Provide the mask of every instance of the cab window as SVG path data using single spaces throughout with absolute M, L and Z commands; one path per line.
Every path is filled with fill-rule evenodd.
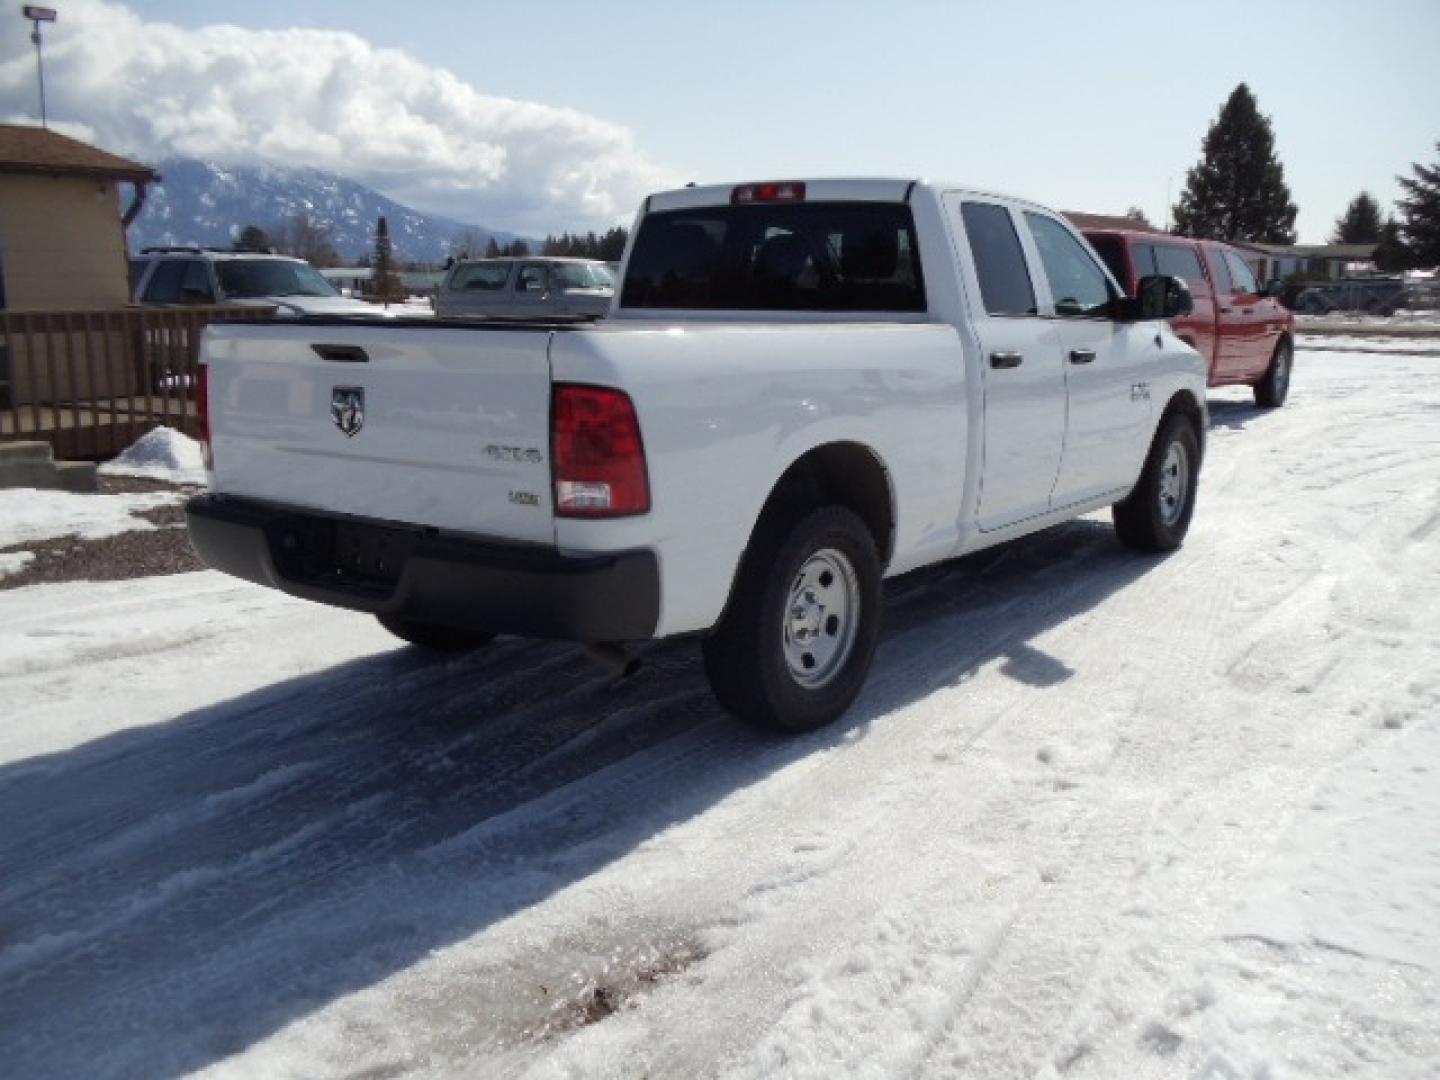
M 449 288 L 457 290 L 496 291 L 503 289 L 510 275 L 511 265 L 502 263 L 486 263 L 462 266 L 455 271 Z
M 1194 246 L 1181 246 L 1173 244 L 1156 244 L 1154 248 L 1156 263 L 1156 273 L 1179 278 L 1185 281 L 1193 295 L 1209 295 L 1209 286 Z
M 1104 272 L 1085 248 L 1066 228 L 1054 220 L 1039 214 L 1025 212 L 1025 217 L 1040 256 L 1043 268 L 1050 285 L 1056 315 L 1062 317 L 1090 317 L 1109 318 L 1112 313 L 1112 288 Z

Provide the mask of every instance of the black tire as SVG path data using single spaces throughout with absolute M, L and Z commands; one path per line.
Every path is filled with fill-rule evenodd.
M 1193 421 L 1183 413 L 1171 413 L 1159 428 L 1136 486 L 1126 499 L 1112 506 L 1112 516 L 1119 539 L 1129 547 L 1145 552 L 1163 552 L 1176 549 L 1182 543 L 1194 511 L 1200 462 L 1199 440 Z M 1182 478 L 1178 492 L 1175 485 L 1176 473 Z
M 390 632 L 408 643 L 430 651 L 446 653 L 458 653 L 472 651 L 488 644 L 497 636 L 491 632 L 459 628 L 387 616 L 377 616 L 378 621 Z
M 837 719 L 852 703 L 865 682 L 879 635 L 882 611 L 881 565 L 874 540 L 862 519 L 846 508 L 830 506 L 808 511 L 767 513 L 741 566 L 730 605 L 722 621 L 702 645 L 706 676 L 717 699 L 733 716 L 762 727 L 790 733 L 813 731 Z M 837 612 L 847 612 L 843 624 Z
M 1253 388 L 1254 396 L 1257 404 L 1266 408 L 1274 408 L 1282 406 L 1287 398 L 1293 366 L 1293 344 L 1287 339 L 1282 339 L 1277 345 L 1265 375 Z

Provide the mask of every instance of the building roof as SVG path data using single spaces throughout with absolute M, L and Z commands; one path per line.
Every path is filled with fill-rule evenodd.
M 155 182 L 161 178 L 148 166 L 107 152 L 55 132 L 31 126 L 0 124 L 0 173 L 20 173 L 92 177 L 139 183 Z
M 1367 261 L 1373 258 L 1377 245 L 1369 244 L 1283 245 L 1251 242 L 1235 241 L 1233 246 L 1254 250 L 1273 257 L 1284 257 L 1288 256 L 1311 259 L 1332 259 L 1348 261 Z
M 1121 230 L 1160 233 L 1164 231 L 1136 219 L 1124 216 L 1094 214 L 1067 210 L 1060 212 L 1078 229 Z

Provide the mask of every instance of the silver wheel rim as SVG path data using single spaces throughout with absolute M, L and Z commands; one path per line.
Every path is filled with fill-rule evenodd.
M 1161 466 L 1159 485 L 1159 506 L 1162 522 L 1167 526 L 1174 526 L 1182 517 L 1189 486 L 1188 453 L 1184 445 L 1177 439 L 1169 444 Z
M 860 598 L 857 575 L 849 559 L 833 547 L 814 552 L 803 564 L 793 580 L 782 615 L 782 635 L 785 660 L 791 675 L 801 685 L 812 689 L 821 687 L 832 681 L 844 665 L 854 645 L 858 623 Z

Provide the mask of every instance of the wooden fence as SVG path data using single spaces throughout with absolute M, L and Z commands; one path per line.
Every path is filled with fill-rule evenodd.
M 195 436 L 199 430 L 194 401 L 200 336 L 205 324 L 218 319 L 270 319 L 274 308 L 199 307 L 58 311 L 0 311 L 0 441 L 37 440 L 50 442 L 58 458 L 101 458 L 111 456 L 157 425 L 164 424 Z

